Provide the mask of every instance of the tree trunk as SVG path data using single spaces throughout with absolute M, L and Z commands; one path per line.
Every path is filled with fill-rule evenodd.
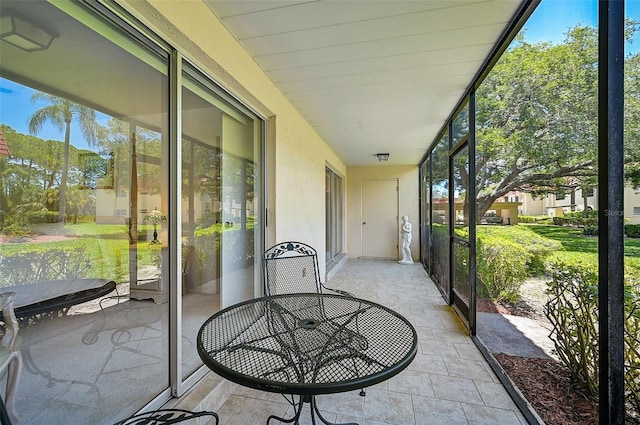
M 63 152 L 63 162 L 61 179 L 59 195 L 59 212 L 58 221 L 64 224 L 65 211 L 66 207 L 66 193 L 68 177 L 69 160 L 70 142 L 70 121 L 66 121 L 65 134 L 65 138 Z

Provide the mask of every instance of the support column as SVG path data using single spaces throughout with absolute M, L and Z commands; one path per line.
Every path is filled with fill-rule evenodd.
M 599 78 L 598 89 L 599 111 L 598 161 L 599 211 L 599 398 L 599 421 L 601 425 L 624 425 L 625 412 L 624 391 L 624 186 L 624 119 L 624 0 L 599 0 Z

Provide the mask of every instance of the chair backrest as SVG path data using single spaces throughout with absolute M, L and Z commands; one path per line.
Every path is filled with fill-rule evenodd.
M 263 256 L 265 287 L 265 295 L 271 295 L 294 293 L 321 292 L 316 250 L 308 245 L 300 242 L 290 241 L 277 244 L 268 249 Z

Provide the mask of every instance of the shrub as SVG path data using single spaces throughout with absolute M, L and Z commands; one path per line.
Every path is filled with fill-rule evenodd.
M 640 224 L 626 224 L 624 228 L 626 236 L 633 238 L 640 238 Z
M 14 237 L 25 237 L 30 235 L 31 233 L 21 225 L 17 223 L 13 223 L 2 228 L 2 234 L 3 234 Z
M 519 223 L 540 224 L 550 224 L 552 221 L 552 217 L 544 215 L 536 216 L 519 215 L 518 218 Z
M 637 274 L 628 274 L 627 281 L 627 289 L 625 299 L 625 389 L 625 397 L 628 405 L 627 411 L 632 410 L 631 415 L 636 418 L 636 423 L 640 421 L 640 279 Z
M 527 270 L 527 263 L 531 256 L 530 252 L 515 242 L 502 237 L 486 236 L 477 239 L 477 276 L 486 289 L 488 297 L 494 301 L 504 301 L 515 302 L 520 298 L 520 287 L 528 275 Z
M 536 221 L 536 216 L 532 216 L 520 215 L 518 217 L 518 221 L 521 223 L 535 223 Z
M 545 270 L 545 262 L 547 258 L 553 251 L 557 251 L 562 249 L 562 244 L 558 241 L 541 236 L 531 230 L 526 226 L 517 225 L 508 227 L 482 227 L 477 230 L 479 240 L 487 236 L 501 237 L 510 240 L 524 248 L 528 251 L 526 270 L 529 275 L 541 275 Z
M 598 223 L 598 212 L 595 210 L 587 210 L 585 215 L 585 211 L 574 211 L 565 213 L 563 217 L 553 217 L 553 224 L 561 226 L 584 227 L 597 227 Z
M 72 248 L 60 248 L 45 250 L 37 250 L 10 255 L 0 256 L 0 269 L 5 270 L 0 276 L 0 287 L 12 286 L 43 281 L 78 278 L 84 277 L 91 266 L 89 255 L 84 247 L 74 247 Z
M 39 210 L 26 212 L 24 217 L 27 223 L 33 224 L 42 223 L 58 223 L 59 213 L 56 211 L 51 211 L 44 209 Z
M 556 263 L 552 265 L 552 279 L 548 284 L 547 294 L 549 298 L 544 310 L 545 314 L 553 326 L 550 337 L 553 341 L 560 360 L 570 371 L 572 379 L 590 394 L 595 395 L 598 390 L 598 323 L 597 319 L 598 281 L 597 271 L 593 266 L 582 262 L 568 263 Z
M 76 224 L 95 223 L 95 216 L 93 215 L 77 215 L 76 218 Z
M 598 364 L 599 354 L 598 340 L 599 336 L 598 321 L 598 274 L 596 265 L 571 260 L 564 262 L 555 262 L 552 267 L 552 279 L 548 284 L 547 292 L 549 299 L 545 307 L 545 314 L 553 326 L 550 337 L 553 341 L 560 360 L 569 369 L 573 381 L 585 389 L 591 396 L 598 395 Z M 636 271 L 629 269 L 625 271 L 625 333 L 624 337 L 625 343 L 624 351 L 625 365 L 625 394 L 628 414 L 637 418 L 640 411 L 640 279 Z

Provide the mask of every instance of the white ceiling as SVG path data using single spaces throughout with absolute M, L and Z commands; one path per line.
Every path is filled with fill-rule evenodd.
M 389 165 L 418 164 L 422 157 L 521 5 L 522 0 L 390 0 L 272 1 L 204 0 L 210 8 L 313 127 L 348 166 L 377 165 L 376 153 L 390 152 Z

